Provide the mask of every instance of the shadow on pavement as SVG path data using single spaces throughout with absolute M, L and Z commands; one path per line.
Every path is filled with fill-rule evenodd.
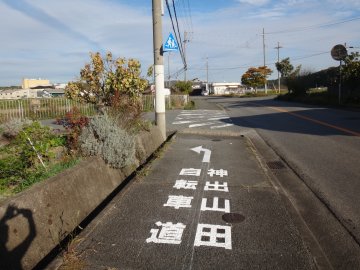
M 244 114 L 249 113 L 249 115 L 231 118 L 233 124 L 244 127 L 282 132 L 314 135 L 323 136 L 339 135 L 356 136 L 360 136 L 360 114 L 356 112 L 342 111 L 334 109 L 308 106 L 301 105 L 302 109 L 295 110 L 286 108 L 293 108 L 298 105 L 285 102 L 279 102 L 272 100 L 235 101 L 227 100 L 221 100 L 226 104 L 226 108 L 242 110 Z M 254 114 L 255 109 L 259 107 L 258 114 Z M 273 113 L 264 112 L 264 107 L 269 111 Z

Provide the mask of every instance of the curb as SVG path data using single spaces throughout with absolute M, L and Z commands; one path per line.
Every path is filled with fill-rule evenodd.
M 134 174 L 134 169 L 140 164 L 144 164 L 164 142 L 160 131 L 157 127 L 153 127 L 150 132 L 139 134 L 136 139 L 136 156 L 138 160 L 135 165 L 127 167 L 121 170 L 110 168 L 100 158 L 94 157 L 88 158 L 82 161 L 77 165 L 43 182 L 36 184 L 28 189 L 0 203 L 0 212 L 1 244 L 4 250 L 0 254 L 0 269 L 33 269 L 46 257 L 52 252 L 90 215 L 120 186 L 125 182 L 130 175 Z

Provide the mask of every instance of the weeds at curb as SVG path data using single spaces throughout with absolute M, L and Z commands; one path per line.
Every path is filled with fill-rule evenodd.
M 83 239 L 77 238 L 76 237 L 70 241 L 67 246 L 63 253 L 63 263 L 59 268 L 59 270 L 80 270 L 85 269 L 86 265 L 87 266 L 84 260 L 80 258 L 78 252 L 77 254 L 76 248 L 77 244 Z
M 150 163 L 149 165 L 145 167 L 141 170 L 137 171 L 136 176 L 136 177 L 140 178 L 140 179 L 145 177 L 148 176 L 151 170 L 151 168 Z
M 151 166 L 153 162 L 157 159 L 162 158 L 167 148 L 171 142 L 174 138 L 174 134 L 170 135 L 168 140 L 164 142 L 162 146 L 153 153 L 151 158 L 149 160 L 146 165 L 136 172 L 136 178 L 137 176 L 140 180 L 141 179 L 149 175 L 151 171 Z

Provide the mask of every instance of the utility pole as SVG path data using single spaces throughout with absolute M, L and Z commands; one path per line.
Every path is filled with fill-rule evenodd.
M 171 74 L 170 73 L 170 56 L 171 52 L 169 50 L 168 55 L 168 88 L 172 87 L 170 85 Z
M 191 40 L 188 40 L 187 36 L 188 32 L 186 31 L 184 31 L 184 42 L 183 40 L 184 46 L 184 57 L 185 61 L 184 74 L 184 81 L 188 80 L 187 79 L 187 75 L 186 77 L 187 73 L 186 58 L 186 43 L 190 41 Z
M 159 128 L 161 132 L 164 142 L 166 138 L 166 130 L 165 107 L 164 84 L 164 65 L 163 61 L 162 38 L 162 0 L 152 0 L 153 31 L 153 45 L 154 53 L 155 87 L 155 118 L 156 124 Z
M 281 91 L 280 86 L 281 88 L 280 83 L 281 85 L 280 80 L 280 74 L 278 69 L 278 87 L 279 95 Z M 278 46 L 274 48 L 277 49 L 277 54 L 278 58 L 277 62 L 279 63 L 279 54 L 280 48 L 282 48 L 279 43 L 278 41 Z
M 209 81 L 208 74 L 209 76 L 208 69 L 208 57 L 206 57 L 206 80 L 207 84 Z
M 265 32 L 263 27 L 263 35 L 262 33 L 263 39 L 263 66 L 266 67 L 266 59 L 265 44 Z M 267 94 L 267 85 L 266 76 L 265 78 L 265 84 L 264 86 L 265 90 L 265 94 Z

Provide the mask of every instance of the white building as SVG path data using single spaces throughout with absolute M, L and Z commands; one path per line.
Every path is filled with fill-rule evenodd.
M 38 90 L 36 89 L 13 89 L 9 90 L 6 90 L 0 91 L 0 99 L 13 99 L 30 98 L 37 98 L 38 96 Z
M 240 94 L 244 92 L 244 87 L 239 83 L 229 83 L 223 82 L 225 83 L 214 83 L 210 84 L 210 89 L 209 89 L 211 94 L 217 95 L 236 94 Z

